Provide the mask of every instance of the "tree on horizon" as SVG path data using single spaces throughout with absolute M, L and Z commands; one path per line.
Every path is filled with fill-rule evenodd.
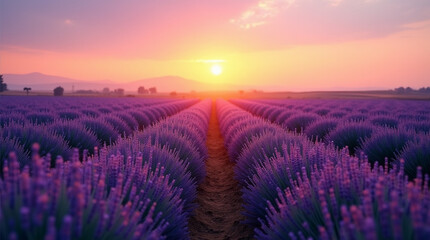
M 26 91 L 28 97 L 29 94 L 29 91 L 33 90 L 29 87 L 24 87 L 23 90 Z
M 108 87 L 104 87 L 106 88 L 103 88 L 102 93 L 105 94 L 109 94 L 110 93 L 110 89 Z
M 114 94 L 119 96 L 123 96 L 125 92 L 125 90 L 121 88 L 116 89 L 114 90 Z
M 149 92 L 152 94 L 156 94 L 157 92 L 157 88 L 155 87 L 151 87 L 150 89 L 149 87 Z
M 138 94 L 148 94 L 149 93 L 148 89 L 145 89 L 145 87 L 141 86 L 138 88 Z
M 0 75 L 0 92 L 3 92 L 8 90 L 7 88 L 7 84 L 2 81 L 4 81 L 3 79 L 3 75 Z

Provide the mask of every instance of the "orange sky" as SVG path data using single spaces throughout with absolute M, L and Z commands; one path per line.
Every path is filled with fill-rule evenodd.
M 202 82 L 243 85 L 244 89 L 256 87 L 263 90 L 297 90 L 386 89 L 402 86 L 421 87 L 430 85 L 430 2 L 422 0 L 406 1 L 398 0 L 271 0 L 251 1 L 247 0 L 206 2 L 185 0 L 160 2 L 97 0 L 87 4 L 81 0 L 61 5 L 53 0 L 43 0 L 37 3 L 26 4 L 23 0 L 0 2 L 0 73 L 24 73 L 37 72 L 85 80 L 98 80 L 107 79 L 123 82 L 158 76 L 174 75 Z M 218 77 L 212 74 L 209 68 L 215 63 L 222 66 L 223 72 Z

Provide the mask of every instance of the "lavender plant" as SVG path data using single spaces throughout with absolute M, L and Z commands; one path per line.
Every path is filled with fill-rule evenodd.
M 81 114 L 76 111 L 70 110 L 66 111 L 60 111 L 57 113 L 60 118 L 64 120 L 74 120 L 79 118 L 80 116 L 81 118 Z
M 385 167 L 392 167 L 391 164 L 394 160 L 396 155 L 400 153 L 409 141 L 413 141 L 415 135 L 410 132 L 402 130 L 392 129 L 383 128 L 376 131 L 368 138 L 361 140 L 360 148 L 356 151 L 360 152 L 364 152 L 367 156 L 369 161 L 373 164 L 378 161 L 379 165 L 383 165 L 386 158 L 389 165 Z
M 374 127 L 370 124 L 362 122 L 352 122 L 350 123 L 346 123 L 340 125 L 329 133 L 326 137 L 326 142 L 333 142 L 337 147 L 341 148 L 348 147 L 350 154 L 354 154 L 357 147 L 359 147 L 361 140 L 370 137 L 373 131 L 374 131 Z
M 397 155 L 396 159 L 398 160 L 396 162 L 397 164 L 404 160 L 405 172 L 409 177 L 408 178 L 413 179 L 417 177 L 417 168 L 420 167 L 423 173 L 430 175 L 430 139 L 428 135 L 421 137 L 417 140 L 409 142 L 404 148 L 402 152 Z
M 330 109 L 324 108 L 319 108 L 315 110 L 314 109 L 314 113 L 315 113 L 321 116 L 325 116 L 331 112 Z
M 127 137 L 131 135 L 132 135 L 133 131 L 122 119 L 112 114 L 107 115 L 103 116 L 104 121 L 105 121 L 108 123 L 113 126 L 117 133 L 121 135 L 123 137 Z
M 372 168 L 366 159 L 341 159 L 337 163 L 327 162 L 321 171 L 313 171 L 310 178 L 300 177 L 300 181 L 295 182 L 293 186 L 284 190 L 278 189 L 278 198 L 275 204 L 269 203 L 267 224 L 263 222 L 262 230 L 256 229 L 256 239 L 295 239 L 300 238 L 331 239 L 427 239 L 430 235 L 430 198 L 428 188 L 428 174 L 425 183 L 419 177 L 413 182 L 408 182 L 403 175 L 402 163 L 396 171 L 389 171 L 380 167 Z
M 155 127 L 144 130 L 145 131 L 134 136 L 141 143 L 151 142 L 152 145 L 156 145 L 165 148 L 169 149 L 173 152 L 176 152 L 179 157 L 178 160 L 188 165 L 187 168 L 192 175 L 196 182 L 200 183 L 203 179 L 205 175 L 205 170 L 204 161 L 206 156 L 199 153 L 198 149 L 190 138 L 186 136 L 179 134 L 175 131 L 171 131 L 166 129 L 160 129 Z
M 123 156 L 124 164 L 130 164 L 128 161 L 129 158 L 134 159 L 138 156 L 141 156 L 142 160 L 142 164 L 147 164 L 154 171 L 158 168 L 162 167 L 169 176 L 168 182 L 178 189 L 182 189 L 180 195 L 184 202 L 184 210 L 187 214 L 191 214 L 192 210 L 196 207 L 194 200 L 196 196 L 196 182 L 188 168 L 189 163 L 180 160 L 179 156 L 174 152 L 167 148 L 157 145 L 153 145 L 149 142 L 143 144 L 138 142 L 136 139 L 124 139 L 107 149 L 109 155 L 119 155 Z
M 186 138 L 191 139 L 193 144 L 197 150 L 202 156 L 206 157 L 207 153 L 206 144 L 206 135 L 207 127 L 203 126 L 200 127 L 193 124 L 191 126 L 189 121 L 185 119 L 181 119 L 178 115 L 178 118 L 171 118 L 159 123 L 157 126 L 160 129 L 166 129 L 167 131 L 174 132 L 178 135 L 184 136 Z
M 343 158 L 349 158 L 348 153 L 335 151 L 334 147 L 326 147 L 323 143 L 314 144 L 306 141 L 296 143 L 284 144 L 280 150 L 274 157 L 265 161 L 260 165 L 255 167 L 254 173 L 247 182 L 248 183 L 243 189 L 243 194 L 245 213 L 247 217 L 246 222 L 254 227 L 259 228 L 261 223 L 267 223 L 265 218 L 267 213 L 266 211 L 270 203 L 276 207 L 276 200 L 278 196 L 277 189 L 282 190 L 293 187 L 295 182 L 301 181 L 300 177 L 305 178 L 311 178 L 312 172 L 323 167 L 326 161 L 336 162 Z
M 278 127 L 273 125 L 262 121 L 260 124 L 250 125 L 246 127 L 241 128 L 240 131 L 235 134 L 232 138 L 231 143 L 228 147 L 228 151 L 230 158 L 230 160 L 235 161 L 236 161 L 239 155 L 243 150 L 243 146 L 250 141 L 254 137 L 259 136 L 264 133 L 264 134 L 269 133 L 274 133 L 278 132 L 283 130 Z
M 224 132 L 224 145 L 229 147 L 232 142 L 234 137 L 241 132 L 245 130 L 242 129 L 249 127 L 253 125 L 258 125 L 262 123 L 262 119 L 257 118 L 247 115 L 249 116 L 243 117 L 232 123 L 230 121 L 230 124 Z
M 0 131 L 0 137 L 14 139 L 23 147 L 25 151 L 29 151 L 34 143 L 39 143 L 40 147 L 40 154 L 46 155 L 49 154 L 51 155 L 51 166 L 55 166 L 55 158 L 60 155 L 65 157 L 63 159 L 69 160 L 71 156 L 71 148 L 67 144 L 63 138 L 59 136 L 50 129 L 45 126 L 27 124 L 23 126 L 18 124 L 14 124 L 3 128 Z
M 35 112 L 27 114 L 26 113 L 26 117 L 31 123 L 36 124 L 48 124 L 53 122 L 54 120 L 54 115 L 48 112 Z
M 87 109 L 82 109 L 81 112 L 82 113 L 88 117 L 95 118 L 99 117 L 100 115 L 100 113 L 95 110 L 94 110 L 90 108 L 85 108 Z
M 333 111 L 328 114 L 329 117 L 331 117 L 335 118 L 340 119 L 347 115 L 347 113 L 346 112 L 337 110 L 338 111 Z
M 112 112 L 112 109 L 105 107 L 101 107 L 97 109 L 99 112 L 103 114 L 107 114 Z
M 92 118 L 85 118 L 83 117 L 78 120 L 80 124 L 81 124 L 94 133 L 97 137 L 99 141 L 105 144 L 111 144 L 115 142 L 118 138 L 119 134 L 115 131 L 114 127 L 102 119 L 100 118 L 96 119 Z
M 22 239 L 159 239 L 164 239 L 163 233 L 168 227 L 167 222 L 162 218 L 160 213 L 156 213 L 157 204 L 149 198 L 150 194 L 145 195 L 142 191 L 134 197 L 140 202 L 129 201 L 122 203 L 125 194 L 129 192 L 127 186 L 136 186 L 124 180 L 122 173 L 118 174 L 118 180 L 115 186 L 108 189 L 105 184 L 105 179 L 110 177 L 107 168 L 102 167 L 98 161 L 85 161 L 80 164 L 76 151 L 71 161 L 65 163 L 60 156 L 56 161 L 56 168 L 49 168 L 45 162 L 51 160 L 41 157 L 33 151 L 32 163 L 20 171 L 18 161 L 14 154 L 10 154 L 8 164 L 3 167 L 4 177 L 0 184 L 0 238 L 5 239 L 11 238 Z M 148 176 L 151 180 L 161 179 L 143 172 L 143 176 Z
M 71 148 L 78 148 L 82 156 L 83 150 L 88 150 L 92 155 L 94 147 L 101 146 L 101 142 L 99 141 L 94 133 L 83 126 L 83 125 L 76 121 L 57 121 L 50 125 L 49 124 L 49 129 L 51 129 L 58 135 L 63 137 Z
M 374 116 L 376 117 L 372 117 L 369 121 L 376 126 L 380 126 L 392 128 L 397 128 L 398 126 L 398 120 L 392 117 L 384 116 Z
M 148 118 L 150 124 L 155 122 L 161 119 L 162 118 L 167 116 L 167 114 L 166 113 L 162 114 L 158 111 L 156 110 L 161 109 L 156 107 L 157 108 L 141 109 L 143 110 L 139 112 L 147 117 L 145 118 Z
M 320 118 L 319 117 L 319 116 L 315 114 L 309 113 L 303 113 L 301 114 L 296 114 L 292 116 L 287 120 L 281 124 L 291 131 L 294 131 L 299 133 L 306 129 L 310 124 Z
M 278 124 L 282 124 L 286 122 L 290 118 L 296 114 L 300 112 L 296 111 L 291 111 L 285 110 L 287 111 L 283 111 L 280 115 L 278 115 L 275 121 Z
M 129 114 L 125 112 L 120 112 L 116 113 L 117 118 L 118 117 L 122 120 L 127 124 L 129 128 L 135 130 L 139 128 L 139 124 L 135 118 L 134 118 Z
M 144 114 L 137 111 L 130 110 L 132 111 L 128 111 L 128 114 L 132 116 L 136 121 L 138 124 L 138 129 L 141 130 L 146 127 L 150 125 L 151 123 L 150 119 Z
M 25 117 L 21 114 L 17 113 L 4 113 L 0 114 L 0 128 L 4 127 L 11 124 L 25 124 L 27 121 Z
M 22 168 L 25 165 L 29 163 L 29 152 L 24 150 L 24 149 L 19 142 L 15 139 L 6 138 L 0 137 L 0 176 L 3 176 L 2 169 L 3 171 L 3 163 L 8 160 L 8 158 L 9 154 L 13 152 L 14 154 L 17 158 L 19 162 L 19 166 Z
M 353 113 L 348 115 L 347 115 L 342 119 L 345 121 L 357 122 L 361 122 L 366 120 L 368 119 L 368 115 L 366 114 L 357 113 Z
M 322 118 L 318 120 L 309 125 L 305 131 L 305 134 L 312 139 L 316 140 L 314 141 L 322 140 L 334 129 L 337 127 L 338 123 L 339 122 L 335 119 L 326 118 Z
M 418 121 L 414 120 L 410 121 L 401 121 L 400 125 L 407 130 L 411 130 L 417 132 L 415 133 L 420 133 L 429 134 L 430 132 L 430 121 Z
M 283 153 L 289 153 L 289 148 L 292 144 L 296 146 L 307 144 L 308 140 L 304 137 L 299 135 L 295 135 L 279 132 L 274 133 L 268 132 L 255 137 L 245 144 L 241 153 L 238 158 L 234 171 L 237 179 L 241 184 L 245 186 L 249 184 L 248 182 L 256 172 L 256 168 L 264 166 L 265 162 L 270 160 L 275 157 L 283 157 Z

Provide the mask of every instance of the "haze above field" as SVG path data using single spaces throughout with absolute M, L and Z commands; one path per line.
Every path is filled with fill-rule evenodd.
M 106 87 L 111 89 L 122 88 L 128 91 L 136 92 L 139 87 L 143 86 L 147 88 L 156 87 L 159 92 L 168 92 L 172 91 L 185 92 L 193 91 L 197 90 L 202 91 L 221 90 L 225 87 L 232 90 L 239 90 L 244 86 L 230 84 L 220 85 L 195 81 L 176 76 L 167 76 L 148 78 L 132 81 L 125 81 L 121 82 L 108 80 L 88 81 L 88 80 L 75 79 L 58 76 L 47 75 L 40 73 L 32 73 L 28 74 L 5 74 L 3 77 L 9 81 L 8 88 L 11 90 L 21 90 L 25 87 L 31 86 L 34 91 L 50 91 L 59 85 L 63 87 L 67 93 L 73 90 L 89 90 L 100 91 Z
M 282 91 L 389 89 L 400 86 L 420 87 L 430 85 L 430 0 L 294 0 L 182 1 L 92 0 L 61 1 L 51 0 L 31 1 L 15 0 L 11 1 L 0 1 L 0 74 L 5 74 L 5 81 L 11 89 L 33 84 L 33 88 L 51 88 L 58 83 L 62 83 L 67 90 L 74 84 L 76 89 L 100 89 L 106 86 L 134 90 L 140 85 L 147 87 L 155 86 L 161 91 L 219 90 L 256 89 L 268 91 Z M 55 78 L 43 75 L 59 76 Z M 38 72 L 45 74 L 28 74 Z

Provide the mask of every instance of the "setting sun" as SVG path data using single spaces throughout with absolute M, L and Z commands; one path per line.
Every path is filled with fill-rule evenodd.
M 115 240 L 150 239 L 256 239 L 260 240 L 307 239 L 430 239 L 430 0 L 268 0 L 164 1 L 72 0 L 59 4 L 57 0 L 24 1 L 0 0 L 0 221 L 0 239 L 106 239 Z
M 221 66 L 218 64 L 214 64 L 213 66 L 212 64 L 211 70 L 212 74 L 217 76 L 221 74 L 223 70 Z

